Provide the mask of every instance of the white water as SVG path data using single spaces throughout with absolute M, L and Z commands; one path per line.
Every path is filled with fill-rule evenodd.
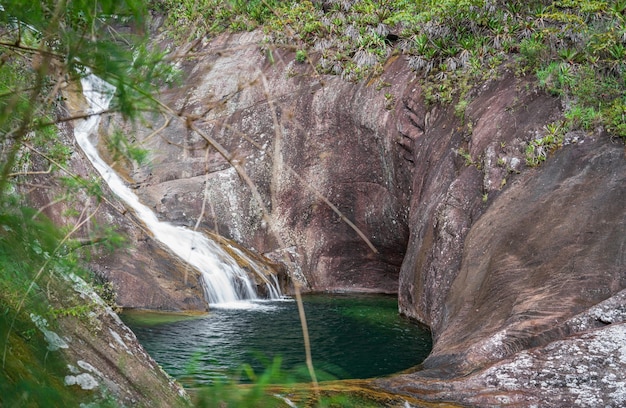
M 74 132 L 76 140 L 86 155 L 114 193 L 134 210 L 136 214 L 153 234 L 155 239 L 167 246 L 173 253 L 201 272 L 204 282 L 205 294 L 209 303 L 217 304 L 221 307 L 245 307 L 241 302 L 258 299 L 254 283 L 250 279 L 247 272 L 240 267 L 233 258 L 216 243 L 197 231 L 159 221 L 154 213 L 139 201 L 137 197 L 107 163 L 101 159 L 95 147 L 88 138 L 97 130 L 101 115 L 93 115 L 76 124 Z M 81 80 L 84 95 L 88 102 L 90 113 L 96 113 L 107 110 L 115 88 L 95 76 L 90 75 Z M 255 271 L 266 285 L 271 298 L 281 298 L 279 286 L 257 270 Z M 254 268 L 254 263 L 250 258 L 245 258 Z M 235 249 L 240 255 L 244 253 Z

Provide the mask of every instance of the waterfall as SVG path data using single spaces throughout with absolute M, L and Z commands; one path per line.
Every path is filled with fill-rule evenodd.
M 258 299 L 255 286 L 248 275 L 222 247 L 199 232 L 180 226 L 176 226 L 158 220 L 157 216 L 146 206 L 141 203 L 138 198 L 108 164 L 100 156 L 95 146 L 90 142 L 89 137 L 97 131 L 101 115 L 92 115 L 76 124 L 74 131 L 75 138 L 83 151 L 113 192 L 135 211 L 137 216 L 153 234 L 155 239 L 162 243 L 183 260 L 201 272 L 206 298 L 210 304 L 218 304 L 222 306 L 235 305 L 243 300 L 253 300 Z M 84 95 L 88 103 L 90 113 L 98 113 L 107 109 L 114 93 L 114 87 L 94 75 L 89 75 L 81 80 Z M 280 298 L 281 294 L 279 286 L 260 272 L 250 258 L 244 257 L 267 286 L 267 292 L 271 298 Z M 244 253 L 236 250 L 240 256 Z

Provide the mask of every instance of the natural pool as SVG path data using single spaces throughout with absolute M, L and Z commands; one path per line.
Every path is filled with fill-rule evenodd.
M 309 381 L 306 368 L 303 336 L 296 301 L 287 299 L 279 301 L 266 301 L 254 302 L 243 308 L 212 308 L 209 315 L 168 322 L 150 321 L 149 316 L 141 313 L 125 313 L 121 316 L 136 334 L 140 342 L 155 360 L 171 375 L 186 385 L 208 384 L 214 380 L 230 376 L 245 364 L 249 364 L 256 373 L 261 373 L 277 356 L 281 357 L 281 370 L 293 381 Z M 380 295 L 309 295 L 303 297 L 311 344 L 313 362 L 319 380 L 367 378 L 386 375 L 404 370 L 421 363 L 431 350 L 431 339 L 428 331 L 398 316 L 396 297 Z

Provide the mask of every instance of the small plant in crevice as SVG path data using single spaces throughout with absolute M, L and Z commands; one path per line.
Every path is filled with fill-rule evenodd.
M 466 99 L 462 99 L 455 105 L 454 112 L 455 110 L 455 115 L 461 120 L 462 124 L 465 124 L 466 115 L 466 111 L 469 104 L 469 101 Z
M 392 110 L 394 107 L 396 100 L 395 96 L 392 93 L 388 92 L 384 94 L 385 102 L 385 109 L 388 110 Z
M 545 161 L 550 153 L 558 148 L 562 145 L 565 133 L 564 124 L 563 122 L 555 122 L 549 124 L 544 127 L 546 133 L 543 137 L 532 140 L 527 143 L 525 151 L 526 164 L 531 167 L 535 167 Z
M 298 63 L 302 63 L 306 62 L 307 58 L 307 54 L 306 50 L 300 49 L 296 51 L 295 59 Z
M 99 297 L 103 300 L 106 305 L 110 307 L 117 312 L 121 311 L 121 309 L 116 302 L 117 292 L 113 284 L 104 277 L 99 274 L 95 273 L 93 279 L 93 286 L 94 290 Z
M 531 36 L 522 40 L 519 45 L 519 51 L 523 64 L 531 69 L 538 67 L 544 59 L 548 50 L 540 33 L 536 33 Z
M 546 91 L 555 96 L 562 96 L 566 94 L 572 83 L 573 79 L 573 74 L 571 65 L 564 62 L 559 62 L 553 61 L 546 66 L 537 70 L 536 74 L 539 82 L 539 86 L 545 89 Z
M 464 159 L 466 167 L 467 166 L 471 166 L 476 164 L 471 155 L 467 150 L 463 148 L 460 148 L 456 150 L 457 154 Z

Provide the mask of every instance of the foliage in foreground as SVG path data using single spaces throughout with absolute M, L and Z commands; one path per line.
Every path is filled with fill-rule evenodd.
M 219 380 L 210 386 L 201 387 L 191 390 L 195 396 L 194 405 L 200 408 L 218 407 L 223 408 L 243 408 L 284 407 L 347 408 L 373 408 L 383 406 L 406 406 L 403 399 L 387 395 L 383 397 L 385 404 L 380 403 L 381 393 L 373 393 L 359 384 L 354 385 L 347 381 L 330 385 L 323 383 L 316 387 L 311 384 L 294 382 L 298 379 L 281 369 L 281 359 L 278 357 L 268 363 L 264 371 L 259 374 L 255 373 L 249 365 L 242 366 L 240 372 L 232 376 L 230 380 Z M 242 384 L 240 379 L 245 379 L 248 383 Z
M 63 95 L 76 90 L 79 79 L 92 72 L 116 86 L 117 90 L 111 111 L 119 112 L 125 118 L 134 120 L 142 110 L 155 106 L 152 96 L 167 79 L 169 67 L 158 63 L 162 54 L 150 51 L 141 32 L 148 11 L 143 0 L 100 0 L 96 2 L 37 0 L 7 0 L 0 5 L 0 283 L 0 406 L 75 406 L 84 401 L 93 401 L 94 395 L 68 387 L 63 383 L 68 364 L 59 350 L 65 347 L 62 339 L 56 335 L 57 319 L 70 316 L 88 324 L 94 305 L 86 303 L 73 292 L 72 281 L 77 275 L 89 279 L 91 275 L 80 266 L 88 251 L 75 238 L 90 239 L 84 227 L 103 238 L 103 242 L 110 244 L 119 240 L 93 223 L 92 217 L 101 199 L 100 183 L 78 177 L 66 169 L 74 148 L 58 132 L 58 124 L 74 119 L 65 107 Z M 73 209 L 63 215 L 71 222 L 64 226 L 55 225 L 45 215 L 49 206 L 64 205 Z M 60 196 L 36 209 L 30 206 L 32 196 L 47 197 L 47 188 L 56 184 Z

